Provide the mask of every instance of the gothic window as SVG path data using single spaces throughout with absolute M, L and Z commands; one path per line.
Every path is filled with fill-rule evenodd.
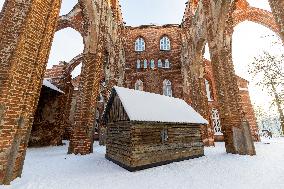
M 136 81 L 135 86 L 135 90 L 138 90 L 143 91 L 143 83 L 140 79 Z
M 163 95 L 167 96 L 172 97 L 172 86 L 170 81 L 168 80 L 164 80 L 163 85 Z
M 163 66 L 162 60 L 160 58 L 158 61 L 158 68 L 162 68 Z
M 222 135 L 222 131 L 221 126 L 219 113 L 217 109 L 212 109 L 211 116 L 213 124 L 213 128 L 214 128 L 215 135 Z
M 145 43 L 144 39 L 140 37 L 139 39 L 138 37 L 135 43 L 135 51 L 137 52 L 141 52 L 145 50 Z
M 151 69 L 154 69 L 155 67 L 155 61 L 153 59 L 150 61 L 150 65 Z
M 138 58 L 137 62 L 137 66 L 136 64 L 137 69 L 140 69 L 141 67 L 141 62 Z
M 168 37 L 164 36 L 160 41 L 160 50 L 165 50 L 166 51 L 170 50 L 170 41 Z
M 145 70 L 147 67 L 147 63 L 148 63 L 146 59 L 144 61 L 144 66 Z
M 209 101 L 213 101 L 212 95 L 212 91 L 211 86 L 209 81 L 205 79 L 205 83 L 206 93 L 208 100 Z
M 165 62 L 165 68 L 170 68 L 170 63 L 168 59 L 166 59 Z

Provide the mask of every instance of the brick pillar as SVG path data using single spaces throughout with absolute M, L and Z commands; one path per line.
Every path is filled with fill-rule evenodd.
M 206 95 L 205 85 L 204 72 L 205 67 L 202 56 L 197 56 L 197 59 L 196 56 L 192 62 L 193 65 L 191 69 L 191 81 L 192 91 L 191 89 L 192 95 L 191 93 L 193 103 L 193 107 L 207 120 L 208 120 L 209 124 L 205 126 L 203 126 L 201 131 L 202 133 L 202 139 L 204 143 L 205 146 L 214 146 L 214 133 L 212 128 L 210 112 L 209 113 L 209 108 L 208 99 Z M 201 49 L 196 50 L 198 51 L 194 51 L 197 53 L 202 53 Z
M 58 17 L 61 1 L 59 0 L 47 0 L 37 1 L 27 0 L 23 1 L 7 0 L 4 6 L 0 24 L 0 93 L 0 180 L 0 184 L 8 184 L 17 177 L 21 176 L 25 155 L 34 114 L 38 101 L 44 73 Z
M 284 42 L 284 1 L 282 0 L 269 0 L 270 6 L 273 14 L 275 18 L 276 22 L 279 26 L 280 30 L 280 34 L 283 42 Z
M 89 53 L 83 54 L 83 63 L 80 82 L 79 87 L 79 92 L 78 99 L 75 112 L 75 121 L 69 147 L 68 153 L 80 154 L 85 155 L 93 152 L 93 134 L 95 122 L 95 118 L 97 98 L 99 94 L 101 75 L 103 68 L 103 61 L 102 54 L 100 50 L 97 51 L 99 52 L 95 54 Z
M 239 95 L 239 91 L 235 74 L 234 67 L 232 60 L 232 42 L 233 20 L 231 14 L 233 12 L 234 8 L 230 1 L 221 1 L 216 4 L 216 2 L 212 0 L 204 0 L 205 13 L 207 22 L 207 35 L 211 58 L 213 74 L 216 84 L 218 101 L 220 106 L 220 112 L 222 127 L 224 134 L 226 150 L 229 153 L 245 155 L 246 154 L 251 155 L 255 155 L 255 150 L 249 126 L 248 122 L 245 120 L 243 111 L 240 105 L 241 100 Z M 216 19 L 215 11 L 220 13 Z

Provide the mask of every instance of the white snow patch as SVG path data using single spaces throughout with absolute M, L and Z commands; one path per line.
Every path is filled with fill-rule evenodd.
M 42 85 L 54 90 L 64 94 L 64 92 L 58 88 L 49 81 L 47 80 L 49 79 L 45 79 L 44 78 L 43 83 Z
M 183 100 L 176 98 L 166 96 L 152 93 L 119 87 L 114 87 L 114 88 L 118 95 L 131 121 L 150 121 L 157 122 L 180 123 L 189 123 L 208 124 L 208 121 L 206 120 L 189 105 Z
M 284 137 L 278 139 L 270 140 L 270 144 L 256 143 L 257 156 L 244 156 L 229 154 L 225 153 L 224 143 L 216 143 L 216 147 L 205 148 L 205 157 L 180 162 L 132 173 L 105 159 L 105 148 L 100 146 L 96 143 L 94 147 L 94 153 L 89 155 L 83 156 L 67 155 L 67 146 L 38 148 L 28 148 L 23 171 L 22 178 L 19 178 L 12 182 L 10 186 L 0 186 L 1 189 L 169 189 L 235 189 L 280 189 L 284 188 Z

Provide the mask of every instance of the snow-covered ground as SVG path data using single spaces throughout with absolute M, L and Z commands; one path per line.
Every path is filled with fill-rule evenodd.
M 22 177 L 17 179 L 9 186 L 0 186 L 1 189 L 102 189 L 185 189 L 284 189 L 284 138 L 270 140 L 270 144 L 256 143 L 257 156 L 242 156 L 229 154 L 225 154 L 224 143 L 217 143 L 216 148 L 206 148 L 206 156 L 201 158 L 175 163 L 146 170 L 133 173 L 129 172 L 110 162 L 104 158 L 105 149 L 95 144 L 95 153 L 85 156 L 66 155 L 67 150 L 67 146 L 59 147 L 34 148 L 28 149 Z

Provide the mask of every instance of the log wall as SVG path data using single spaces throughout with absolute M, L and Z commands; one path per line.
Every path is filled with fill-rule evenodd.
M 204 154 L 204 148 L 201 136 L 200 125 L 174 124 L 158 123 L 132 122 L 128 122 L 123 122 L 108 123 L 107 143 L 106 148 L 107 146 L 106 158 L 113 161 L 123 167 L 130 171 L 133 171 L 148 168 L 176 161 L 178 161 L 203 156 Z M 162 141 L 161 132 L 166 129 L 168 133 L 168 141 Z

